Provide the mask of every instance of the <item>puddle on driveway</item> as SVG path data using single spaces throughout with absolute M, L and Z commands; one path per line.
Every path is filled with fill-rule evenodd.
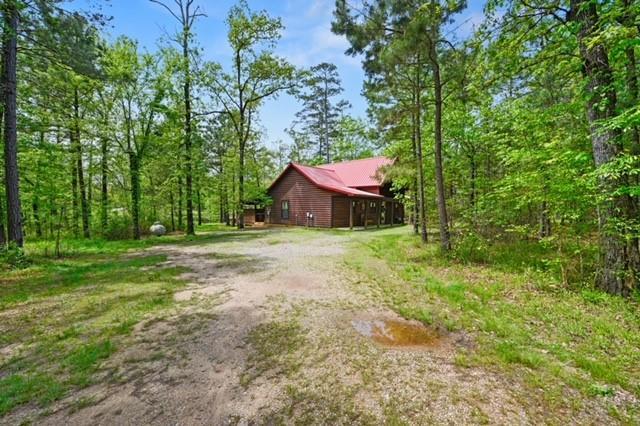
M 388 347 L 397 347 L 434 348 L 439 347 L 448 339 L 436 330 L 436 329 L 404 320 L 392 319 L 381 319 L 376 320 L 353 320 L 352 324 L 355 330 L 360 334 L 370 338 L 378 344 Z

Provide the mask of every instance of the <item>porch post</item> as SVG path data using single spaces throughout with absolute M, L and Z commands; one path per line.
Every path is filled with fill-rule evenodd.
M 379 199 L 376 203 L 376 210 L 377 210 L 376 214 L 377 228 L 380 228 L 381 212 L 381 202 Z
M 367 229 L 368 218 L 368 214 L 370 201 L 367 199 L 365 200 L 364 219 L 364 229 Z
M 391 201 L 391 220 L 390 225 L 393 226 L 394 224 L 394 217 L 395 211 L 394 213 L 395 206 L 395 202 L 393 201 Z
M 353 229 L 354 204 L 353 200 L 349 199 L 348 198 L 349 206 L 349 223 L 350 229 Z

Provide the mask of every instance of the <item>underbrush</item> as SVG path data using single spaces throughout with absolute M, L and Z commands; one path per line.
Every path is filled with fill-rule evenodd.
M 640 395 L 640 315 L 637 303 L 597 291 L 589 285 L 575 283 L 568 286 L 563 281 L 562 269 L 547 261 L 556 250 L 525 243 L 511 245 L 480 243 L 477 255 L 466 254 L 458 247 L 453 257 L 443 256 L 436 242 L 422 245 L 418 238 L 407 234 L 406 227 L 384 235 L 371 236 L 361 241 L 366 247 L 359 245 L 347 262 L 349 266 L 369 275 L 373 293 L 401 315 L 428 323 L 437 323 L 451 330 L 469 333 L 475 342 L 473 348 L 460 348 L 456 360 L 461 368 L 479 366 L 513 374 L 532 389 L 530 406 L 538 404 L 544 411 L 586 409 L 589 398 L 604 398 L 605 406 L 610 401 L 611 414 L 627 421 L 631 418 L 637 420 L 638 412 L 632 408 Z M 384 268 L 391 268 L 393 279 L 371 260 L 371 255 L 384 261 Z M 574 260 L 568 252 L 557 264 L 571 265 Z M 622 413 L 613 402 L 626 400 Z
M 29 259 L 22 248 L 11 246 L 7 247 L 0 247 L 0 271 L 8 271 L 16 269 L 20 269 L 28 267 L 31 263 Z
M 580 285 L 593 282 L 597 260 L 597 246 L 577 237 L 569 239 L 554 236 L 542 239 L 514 238 L 508 239 L 488 238 L 473 232 L 465 232 L 455 237 L 452 253 L 448 256 L 452 260 L 465 264 L 477 264 L 490 266 L 508 272 L 521 272 L 529 270 L 546 273 L 566 285 Z

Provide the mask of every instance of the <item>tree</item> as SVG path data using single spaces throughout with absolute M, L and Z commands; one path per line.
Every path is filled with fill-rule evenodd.
M 222 108 L 221 112 L 229 116 L 234 130 L 238 153 L 238 190 L 235 209 L 238 219 L 237 225 L 239 229 L 244 228 L 244 220 L 242 212 L 245 199 L 245 182 L 247 145 L 252 135 L 252 124 L 261 103 L 268 98 L 275 97 L 281 92 L 293 89 L 296 85 L 297 72 L 293 66 L 273 54 L 273 50 L 283 28 L 280 19 L 271 18 L 265 11 L 253 12 L 248 8 L 247 3 L 243 1 L 231 8 L 227 20 L 228 28 L 228 39 L 232 49 L 233 64 L 231 72 L 225 72 L 219 64 L 207 64 L 207 81 L 213 98 L 218 101 Z
M 4 142 L 4 163 L 7 209 L 8 241 L 20 247 L 24 244 L 22 221 L 22 211 L 20 197 L 18 161 L 17 118 L 17 60 L 19 17 L 19 5 L 17 0 L 4 0 L 2 5 L 3 25 L 3 30 L 2 34 L 3 42 L 2 50 L 3 54 L 2 79 L 3 96 L 4 128 L 3 136 Z
M 5 204 L 4 197 L 2 192 L 0 192 L 0 250 L 6 246 L 7 240 L 6 233 L 6 229 L 5 225 L 6 221 L 4 212 L 5 208 L 4 209 Z M 4 176 L 4 166 L 2 165 L 1 169 Z M 4 181 L 4 177 L 3 175 L 1 181 Z
M 331 163 L 332 159 L 333 144 L 338 136 L 338 129 L 339 121 L 350 104 L 345 100 L 339 100 L 334 103 L 333 98 L 341 94 L 343 90 L 336 66 L 325 62 L 311 67 L 309 74 L 303 81 L 303 89 L 299 96 L 303 103 L 302 110 L 295 114 L 308 138 L 315 146 L 315 157 L 321 162 Z
M 424 180 L 422 154 L 422 124 L 423 92 L 427 88 L 425 66 L 428 65 L 433 86 L 435 111 L 434 116 L 434 151 L 436 187 L 441 247 L 445 252 L 451 249 L 449 226 L 446 203 L 442 153 L 442 135 L 443 89 L 446 82 L 442 77 L 441 62 L 442 50 L 452 45 L 441 36 L 441 28 L 451 20 L 451 16 L 463 9 L 467 3 L 463 1 L 444 2 L 434 1 L 427 2 L 413 1 L 392 3 L 381 1 L 366 2 L 358 9 L 351 7 L 343 0 L 337 0 L 335 13 L 336 19 L 332 27 L 334 32 L 346 35 L 351 45 L 347 52 L 352 54 L 365 53 L 365 68 L 370 76 L 380 75 L 391 69 L 391 73 L 398 72 L 398 65 L 411 68 L 409 79 L 412 92 L 411 96 L 412 104 L 411 120 L 412 124 L 412 139 L 415 149 L 420 217 L 423 242 L 427 239 L 424 200 Z
M 154 137 L 157 116 L 165 109 L 162 103 L 166 92 L 166 80 L 159 69 L 158 59 L 150 55 L 139 55 L 136 42 L 126 38 L 120 38 L 109 52 L 106 66 L 109 77 L 117 87 L 118 93 L 120 116 L 123 130 L 113 136 L 128 158 L 129 170 L 133 235 L 134 239 L 141 239 L 140 224 L 141 169 L 145 156 Z
M 346 161 L 370 157 L 374 156 L 375 148 L 374 144 L 375 138 L 373 129 L 368 126 L 365 120 L 346 115 L 340 118 L 336 124 L 335 135 L 335 139 L 332 145 L 332 161 Z
M 603 127 L 602 123 L 614 119 L 617 114 L 618 101 L 615 86 L 614 72 L 609 63 L 609 53 L 607 47 L 601 37 L 600 21 L 596 3 L 582 0 L 572 0 L 568 18 L 580 25 L 577 34 L 580 55 L 584 66 L 583 70 L 586 79 L 587 117 L 590 126 L 594 160 L 596 167 L 603 168 L 619 160 L 624 154 L 619 130 Z M 610 293 L 628 296 L 637 285 L 640 274 L 640 255 L 637 236 L 629 238 L 625 225 L 630 220 L 636 220 L 638 213 L 635 202 L 629 194 L 619 192 L 619 188 L 629 186 L 629 177 L 624 173 L 619 175 L 605 172 L 599 175 L 599 184 L 602 195 L 599 210 L 600 241 L 602 253 L 602 271 L 598 280 L 599 286 Z
M 628 51 L 632 38 L 637 38 L 638 30 L 628 19 L 629 14 L 634 14 L 632 6 L 628 2 L 603 3 L 575 0 L 566 5 L 547 1 L 526 2 L 514 0 L 507 2 L 490 2 L 490 8 L 507 5 L 501 24 L 500 38 L 514 49 L 527 52 L 529 68 L 524 74 L 528 78 L 540 67 L 545 67 L 553 61 L 566 58 L 577 58 L 581 61 L 580 73 L 574 76 L 584 82 L 582 103 L 586 111 L 586 118 L 597 179 L 598 221 L 601 258 L 597 282 L 599 287 L 613 294 L 629 295 L 636 286 L 640 269 L 640 258 L 638 244 L 638 201 L 632 175 L 637 173 L 637 158 L 632 155 L 635 137 L 628 138 L 630 143 L 626 147 L 624 133 L 633 135 L 633 124 L 619 99 L 633 92 L 634 77 L 638 71 L 627 66 L 634 63 Z M 628 65 L 617 70 L 621 56 Z M 613 56 L 616 51 L 627 54 Z
M 193 131 L 192 126 L 192 82 L 193 78 L 192 74 L 191 59 L 192 50 L 190 44 L 193 37 L 192 29 L 197 18 L 205 16 L 202 12 L 199 6 L 194 7 L 195 0 L 175 0 L 175 4 L 178 10 L 176 11 L 161 0 L 149 0 L 153 3 L 158 4 L 166 9 L 178 22 L 181 27 L 178 41 L 182 50 L 183 91 L 184 111 L 184 159 L 186 186 L 187 234 L 191 235 L 195 234 L 193 211 L 193 175 L 192 152 L 192 135 Z
M 451 21 L 453 15 L 457 14 L 466 7 L 466 1 L 432 1 L 419 6 L 407 28 L 407 35 L 411 41 L 424 46 L 426 50 L 426 59 L 431 69 L 434 92 L 434 145 L 435 167 L 436 188 L 441 246 L 443 250 L 447 251 L 451 249 L 450 233 L 445 194 L 445 188 L 442 153 L 443 137 L 442 123 L 444 103 L 443 91 L 446 81 L 443 77 L 441 64 L 443 55 L 452 44 L 442 36 L 442 27 Z

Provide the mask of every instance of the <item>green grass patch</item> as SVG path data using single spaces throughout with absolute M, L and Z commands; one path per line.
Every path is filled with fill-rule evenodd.
M 251 330 L 248 336 L 248 341 L 252 347 L 252 352 L 249 357 L 247 370 L 241 379 L 241 383 L 246 386 L 259 376 L 267 372 L 276 375 L 280 374 L 289 375 L 297 371 L 301 364 L 300 358 L 296 356 L 297 351 L 303 346 L 306 341 L 305 332 L 297 320 L 290 319 L 282 322 L 276 321 L 261 324 Z
M 186 285 L 178 276 L 185 272 L 184 268 L 160 265 L 166 260 L 166 255 L 148 255 L 131 252 L 160 244 L 201 244 L 213 243 L 236 237 L 231 232 L 202 234 L 190 239 L 180 236 L 146 239 L 139 241 L 69 240 L 63 242 L 63 257 L 54 257 L 49 242 L 29 243 L 25 249 L 30 261 L 29 267 L 4 272 L 0 278 L 0 343 L 6 354 L 0 361 L 0 416 L 24 404 L 37 404 L 43 407 L 75 390 L 94 383 L 106 360 L 129 342 L 126 338 L 142 320 L 152 319 L 175 306 L 173 295 Z
M 452 330 L 464 331 L 474 337 L 473 349 L 463 348 L 456 357 L 456 363 L 462 367 L 482 366 L 537 379 L 525 381 L 542 390 L 543 399 L 573 409 L 576 403 L 568 398 L 562 388 L 574 388 L 585 400 L 597 396 L 607 398 L 618 386 L 640 397 L 640 309 L 635 301 L 610 296 L 588 287 L 563 284 L 554 266 L 547 269 L 539 257 L 550 256 L 543 248 L 528 249 L 530 243 L 514 244 L 509 251 L 506 246 L 480 247 L 488 253 L 476 263 L 471 257 L 464 262 L 442 255 L 435 242 L 424 246 L 405 227 L 357 238 L 346 262 L 348 267 L 368 275 L 370 292 L 404 317 L 443 325 Z M 510 260 L 506 253 L 514 254 Z
M 5 414 L 16 406 L 30 402 L 37 402 L 43 405 L 47 404 L 60 398 L 65 393 L 65 385 L 61 383 L 49 375 L 43 374 L 12 374 L 0 379 L 0 416 Z

